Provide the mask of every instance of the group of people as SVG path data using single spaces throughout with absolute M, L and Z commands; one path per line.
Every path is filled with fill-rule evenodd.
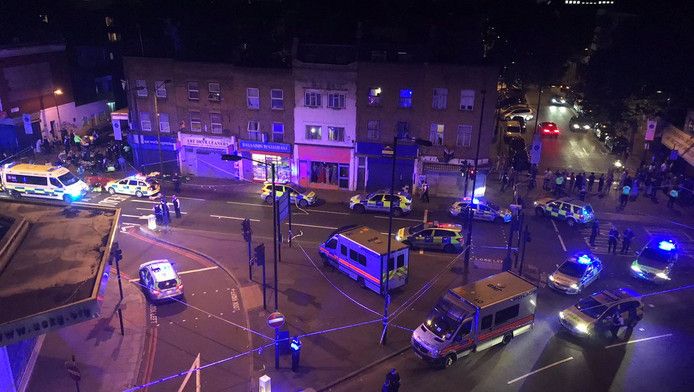
M 598 195 L 603 196 L 609 194 L 611 186 L 614 181 L 614 174 L 613 170 L 609 170 L 606 174 L 602 172 L 599 176 L 594 172 L 577 172 L 560 171 L 553 172 L 549 169 L 544 171 L 543 188 L 546 191 L 552 191 L 556 197 L 577 194 L 581 200 L 585 200 L 586 195 L 595 191 Z
M 163 193 L 160 198 L 160 202 L 154 205 L 153 210 L 156 220 L 157 224 L 167 226 L 171 223 L 171 216 L 169 207 L 166 198 L 166 197 Z M 171 203 L 174 209 L 175 215 L 177 219 L 182 217 L 180 206 L 180 201 L 174 194 L 172 197 Z
M 616 254 L 618 243 L 620 236 L 619 232 L 613 224 L 608 233 L 608 253 Z M 628 254 L 632 241 L 635 236 L 634 231 L 630 228 L 626 228 L 622 234 L 622 244 L 620 254 Z M 589 242 L 591 246 L 596 247 L 595 242 L 600 233 L 599 221 L 595 219 L 592 224 Z

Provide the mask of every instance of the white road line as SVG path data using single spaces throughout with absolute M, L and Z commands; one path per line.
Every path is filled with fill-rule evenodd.
M 126 217 L 142 219 L 145 219 L 146 217 L 147 216 L 134 215 L 126 214 L 122 214 L 119 216 Z
M 210 217 L 212 217 L 220 219 L 226 219 L 239 220 L 243 220 L 247 218 L 230 216 L 214 215 L 210 215 Z M 253 222 L 260 222 L 260 220 L 256 219 L 249 218 L 250 221 Z
M 153 204 L 159 204 L 161 203 L 157 201 L 143 200 L 142 200 L 133 199 L 129 201 L 140 203 Z M 169 202 L 167 202 L 168 205 L 173 206 L 173 203 Z
M 179 276 L 180 275 L 183 275 L 211 270 L 217 269 L 220 267 L 216 266 L 211 266 L 211 267 L 189 270 L 177 272 Z M 139 278 L 134 278 L 127 280 L 132 283 L 140 281 L 139 280 Z
M 518 377 L 507 382 L 509 385 L 513 383 L 526 378 L 541 371 L 545 370 L 552 367 L 574 359 L 573 357 L 569 357 L 564 359 L 548 365 L 536 370 L 519 377 Z
M 343 215 L 350 215 L 350 213 L 342 212 L 329 211 L 325 210 L 308 209 L 307 212 L 314 212 L 330 214 Z
M 152 210 L 148 208 L 137 208 L 135 209 L 140 210 L 152 212 Z M 181 214 L 185 214 L 183 215 L 187 214 L 187 212 L 183 212 L 182 210 Z
M 248 203 L 242 202 L 226 201 L 227 204 L 232 204 L 243 205 L 261 207 L 270 208 L 273 206 L 265 204 Z
M 201 201 L 206 201 L 206 199 L 197 198 L 187 197 L 177 196 L 178 199 L 192 200 Z
M 561 246 L 565 253 L 567 250 L 567 249 L 560 234 L 559 233 L 558 228 L 554 220 L 551 220 L 552 223 L 554 227 L 554 230 L 559 239 Z
M 627 341 L 628 342 L 622 342 L 606 346 L 605 345 L 605 349 L 607 349 L 619 346 L 641 342 L 660 338 L 672 336 L 672 335 L 673 334 L 670 333 L 666 334 L 639 339 Z
M 421 220 L 417 219 L 405 218 L 399 218 L 393 217 L 393 220 L 398 220 L 414 222 L 421 223 Z M 383 219 L 387 219 L 390 217 L 386 216 L 375 216 L 375 218 Z
M 338 227 L 333 227 L 317 225 L 305 224 L 296 223 L 292 223 L 292 226 L 296 226 L 307 227 L 325 229 L 332 230 L 336 230 L 337 228 Z M 288 221 L 286 224 L 288 225 Z

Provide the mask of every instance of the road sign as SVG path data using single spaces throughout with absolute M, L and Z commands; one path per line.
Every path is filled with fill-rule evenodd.
M 645 134 L 645 140 L 648 141 L 653 141 L 654 139 L 657 123 L 656 119 L 649 119 L 647 122 L 647 128 Z
M 73 355 L 72 360 L 70 360 L 65 362 L 65 367 L 67 371 L 69 376 L 75 381 L 77 382 L 81 380 L 81 374 Z
M 285 321 L 285 317 L 282 313 L 278 312 L 273 312 L 268 316 L 267 321 L 268 326 L 272 328 L 280 328 L 284 325 Z
M 289 192 L 284 192 L 282 196 L 277 199 L 277 204 L 279 219 L 280 223 L 288 219 L 289 215 L 290 206 Z
M 536 164 L 540 163 L 542 142 L 540 138 L 536 136 L 533 141 L 533 143 L 530 150 L 530 160 L 531 164 Z

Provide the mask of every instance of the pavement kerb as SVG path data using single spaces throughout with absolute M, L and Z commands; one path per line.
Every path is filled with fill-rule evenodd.
M 376 360 L 346 375 L 342 377 L 337 379 L 326 385 L 317 389 L 318 392 L 327 391 L 336 386 L 352 378 L 365 371 L 390 359 L 405 352 L 412 347 L 408 345 L 398 349 L 394 352 Z

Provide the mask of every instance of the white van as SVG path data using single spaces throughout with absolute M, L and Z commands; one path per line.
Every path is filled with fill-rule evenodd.
M 68 203 L 74 201 L 78 200 L 85 196 L 88 190 L 87 184 L 82 181 L 67 169 L 61 166 L 26 164 L 9 163 L 0 168 L 0 181 L 5 191 L 11 196 L 15 198 L 26 196 L 56 199 L 61 199 Z
M 385 270 L 386 258 L 388 261 L 389 280 L 388 285 L 389 290 L 405 285 L 408 280 L 408 269 L 409 247 L 392 238 L 390 258 L 388 259 L 387 244 L 388 236 L 366 226 L 347 226 L 334 231 L 320 247 L 320 253 L 326 264 L 332 265 L 358 282 L 362 286 L 382 295 L 381 282 L 385 282 L 386 275 Z

